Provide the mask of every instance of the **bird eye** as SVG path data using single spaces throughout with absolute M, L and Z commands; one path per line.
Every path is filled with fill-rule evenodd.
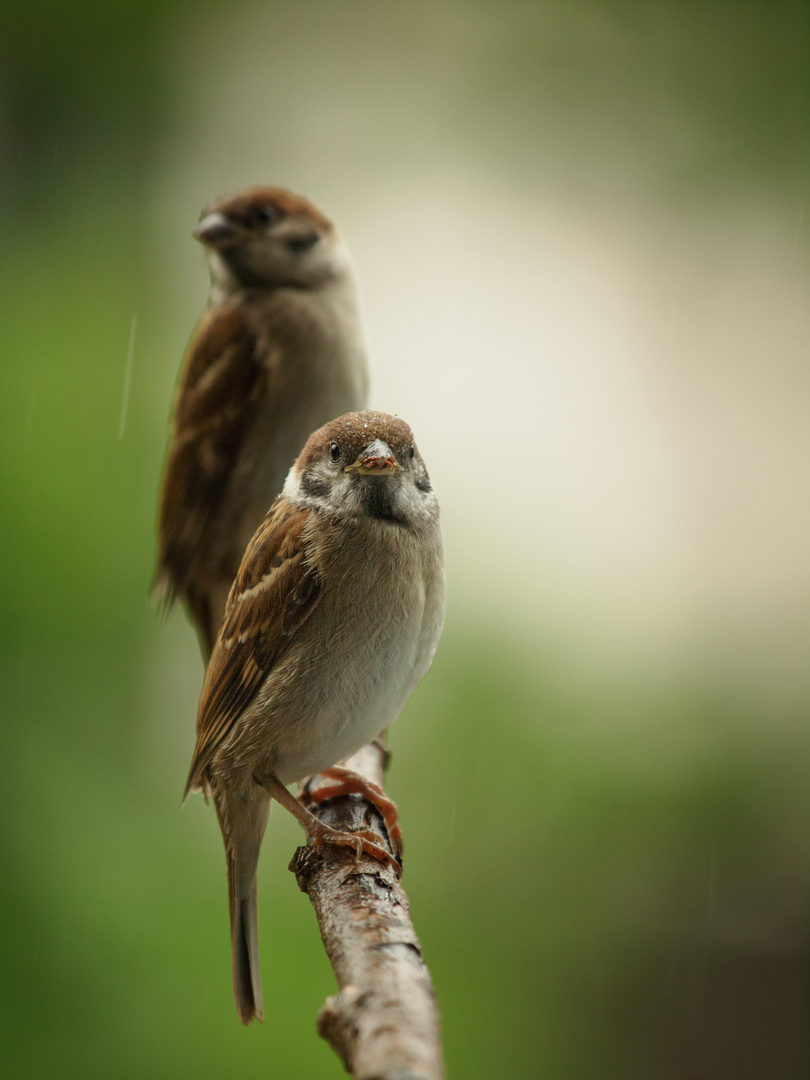
M 330 450 L 331 460 L 334 462 L 339 462 L 341 455 L 341 451 L 339 445 L 333 441 L 330 445 Z
M 413 443 L 410 447 L 409 454 L 410 459 L 413 459 L 415 454 L 415 449 L 413 445 Z
M 274 222 L 281 216 L 279 210 L 271 204 L 267 204 L 255 208 L 252 213 L 253 223 L 256 225 L 266 225 Z

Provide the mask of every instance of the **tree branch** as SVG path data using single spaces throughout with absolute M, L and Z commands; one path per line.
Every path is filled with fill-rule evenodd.
M 289 866 L 302 890 L 309 896 L 316 913 L 325 948 L 341 991 L 326 1000 L 318 1015 L 318 1031 L 339 1056 L 354 1080 L 443 1080 L 444 1072 L 440 1043 L 440 1025 L 433 987 L 411 919 L 408 899 L 394 871 L 367 854 L 357 858 L 351 849 L 332 845 L 299 847 Z M 380 844 L 393 851 L 381 817 L 371 804 L 355 795 L 335 798 L 312 809 L 324 823 L 341 830 L 371 829 L 380 835 Z M 381 786 L 388 754 L 377 740 L 342 764 Z M 315 777 L 309 788 L 319 785 Z

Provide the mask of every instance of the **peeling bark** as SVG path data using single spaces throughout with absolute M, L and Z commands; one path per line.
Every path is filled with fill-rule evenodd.
M 339 994 L 326 1000 L 318 1015 L 318 1033 L 331 1045 L 354 1080 L 444 1080 L 440 1040 L 440 1027 L 434 990 L 410 916 L 409 902 L 395 871 L 366 854 L 358 859 L 351 849 L 331 845 L 299 847 L 290 865 L 300 887 L 309 897 L 317 915 L 322 939 L 340 988 Z M 373 806 L 357 795 L 335 798 L 311 809 L 324 823 L 341 830 L 371 829 L 380 835 L 380 844 L 393 851 L 382 820 Z M 388 753 L 376 740 L 342 764 L 381 786 Z M 318 777 L 308 786 L 317 787 Z

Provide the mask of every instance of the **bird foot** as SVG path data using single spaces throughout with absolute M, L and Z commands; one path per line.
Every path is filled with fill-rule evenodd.
M 382 817 L 392 845 L 396 854 L 401 855 L 403 848 L 403 839 L 398 820 L 398 812 L 395 803 L 387 797 L 380 786 L 357 773 L 342 766 L 335 766 L 324 770 L 317 776 L 336 781 L 334 784 L 311 787 L 314 777 L 305 784 L 302 794 L 304 798 L 314 805 L 320 805 L 327 800 L 351 794 L 360 794 L 377 809 Z
M 402 870 L 399 861 L 379 844 L 379 836 L 371 830 L 359 830 L 355 832 L 342 832 L 322 825 L 320 830 L 314 835 L 310 832 L 313 846 L 324 844 L 335 844 L 341 846 L 354 847 L 357 863 L 363 854 L 370 855 L 401 876 Z
M 359 830 L 355 832 L 342 831 L 331 828 L 322 822 L 272 774 L 264 778 L 254 777 L 256 781 L 278 802 L 296 818 L 306 831 L 314 846 L 328 843 L 354 848 L 358 862 L 362 854 L 369 854 L 401 876 L 401 863 L 379 843 L 380 837 L 370 830 Z M 325 800 L 308 795 L 316 805 Z M 383 795 L 383 799 L 396 811 L 394 804 Z M 361 781 L 358 774 L 349 774 Z M 376 800 L 367 795 L 370 800 L 376 804 Z M 371 785 L 379 791 L 378 785 Z M 327 794 L 326 798 L 336 797 Z

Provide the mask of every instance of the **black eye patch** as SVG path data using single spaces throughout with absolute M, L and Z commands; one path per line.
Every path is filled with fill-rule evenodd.
M 304 493 L 313 497 L 325 497 L 329 495 L 330 489 L 330 484 L 328 479 L 320 474 L 314 469 L 306 469 L 301 476 L 301 487 Z
M 313 230 L 308 230 L 286 238 L 285 242 L 288 249 L 295 253 L 302 253 L 309 250 L 316 245 L 320 238 L 319 234 Z

